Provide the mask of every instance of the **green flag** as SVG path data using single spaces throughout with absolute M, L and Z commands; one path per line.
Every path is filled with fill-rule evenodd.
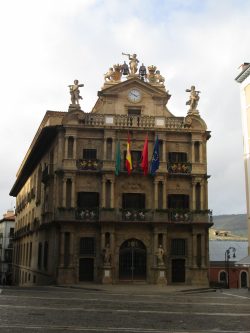
M 115 171 L 115 175 L 118 176 L 120 171 L 121 165 L 121 160 L 120 145 L 120 141 L 118 140 L 116 144 L 116 156 Z

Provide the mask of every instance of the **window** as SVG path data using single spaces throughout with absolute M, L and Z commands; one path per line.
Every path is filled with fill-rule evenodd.
M 96 160 L 97 158 L 97 150 L 95 149 L 83 149 L 83 159 L 90 160 Z
M 129 108 L 128 111 L 128 115 L 135 116 L 141 115 L 141 108 Z
M 113 142 L 112 138 L 108 138 L 107 141 L 107 157 L 106 155 L 107 160 L 112 160 L 112 144 Z
M 73 137 L 69 137 L 68 140 L 68 158 L 73 158 L 73 151 L 74 143 L 74 139 Z
M 172 195 L 168 195 L 168 208 L 171 209 L 189 209 L 189 197 L 188 195 L 178 194 L 170 194 Z
M 122 198 L 122 208 L 125 209 L 145 209 L 145 194 L 141 193 L 123 193 Z
M 78 192 L 77 205 L 77 207 L 82 208 L 94 208 L 99 207 L 99 193 L 95 192 Z
M 142 172 L 142 169 L 140 165 L 141 165 L 141 155 L 142 155 L 141 151 L 131 151 L 132 168 L 132 171 Z M 124 170 L 126 170 L 126 151 L 124 151 Z
M 95 254 L 95 238 L 91 237 L 82 237 L 84 238 L 80 238 L 80 250 L 79 248 L 80 255 L 87 255 L 94 256 Z
M 72 191 L 72 181 L 71 179 L 67 179 L 66 184 L 66 208 L 70 208 L 71 206 L 71 199 L 72 195 L 71 197 Z
M 195 141 L 194 148 L 195 162 L 200 162 L 200 144 L 198 141 L 196 143 Z
M 171 244 L 171 254 L 173 255 L 180 256 L 178 255 L 182 256 L 186 255 L 186 240 L 184 239 L 172 239 Z
M 13 238 L 14 234 L 14 228 L 10 228 L 9 237 L 12 238 Z M 1 237 L 0 236 L 0 238 L 1 238 Z
M 183 163 L 187 162 L 187 153 L 181 152 L 169 152 L 168 155 L 168 161 L 172 163 Z
M 196 200 L 195 205 L 196 210 L 200 210 L 201 208 L 201 188 L 200 183 L 197 183 L 195 187 L 195 196 Z

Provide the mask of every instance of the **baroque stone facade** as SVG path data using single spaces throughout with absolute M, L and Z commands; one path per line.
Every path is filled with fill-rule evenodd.
M 21 285 L 56 283 L 61 284 L 75 284 L 86 281 L 92 281 L 102 283 L 118 283 L 122 281 L 143 281 L 154 284 L 160 283 L 169 284 L 179 283 L 191 285 L 208 285 L 208 230 L 211 225 L 211 213 L 208 209 L 206 144 L 210 134 L 197 109 L 189 109 L 186 117 L 175 117 L 166 106 L 170 96 L 161 80 L 146 79 L 145 71 L 143 78 L 133 72 L 124 80 L 117 76 L 119 80 L 109 79 L 106 74 L 104 86 L 98 93 L 98 99 L 92 111 L 88 113 L 81 110 L 80 105 L 72 102 L 68 112 L 47 111 L 18 172 L 16 181 L 11 190 L 11 195 L 16 196 L 16 216 L 14 254 L 14 283 Z M 156 138 L 159 140 L 159 167 L 153 177 L 150 173 L 144 175 L 140 165 L 142 152 L 146 136 L 148 137 L 148 159 L 150 164 Z M 132 173 L 128 175 L 125 165 L 128 135 L 130 139 L 132 162 Z M 119 171 L 117 173 L 118 153 L 121 159 Z

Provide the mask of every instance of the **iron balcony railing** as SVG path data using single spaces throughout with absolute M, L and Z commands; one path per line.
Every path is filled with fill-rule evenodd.
M 73 220 L 91 222 L 103 222 L 107 221 L 114 222 L 157 222 L 180 223 L 178 222 L 187 223 L 208 223 L 212 222 L 212 211 L 208 210 L 192 211 L 188 210 L 176 209 L 155 209 L 157 210 L 149 209 L 122 209 L 102 208 L 104 209 L 96 208 L 68 208 L 59 208 L 55 214 L 55 220 Z
M 78 170 L 100 170 L 102 165 L 102 163 L 101 161 L 96 159 L 92 160 L 88 159 L 80 159 L 76 161 L 76 165 Z
M 173 174 L 190 174 L 192 171 L 192 164 L 188 162 L 178 163 L 173 162 L 169 162 L 168 161 L 167 166 L 168 173 Z

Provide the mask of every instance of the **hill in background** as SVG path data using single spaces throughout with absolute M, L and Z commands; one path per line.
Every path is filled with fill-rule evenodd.
M 243 237 L 247 237 L 248 232 L 247 229 L 247 218 L 246 214 L 237 214 L 235 215 L 223 215 L 213 216 L 213 222 L 214 224 L 212 228 L 218 230 L 222 230 L 229 231 L 234 235 L 242 236 Z

